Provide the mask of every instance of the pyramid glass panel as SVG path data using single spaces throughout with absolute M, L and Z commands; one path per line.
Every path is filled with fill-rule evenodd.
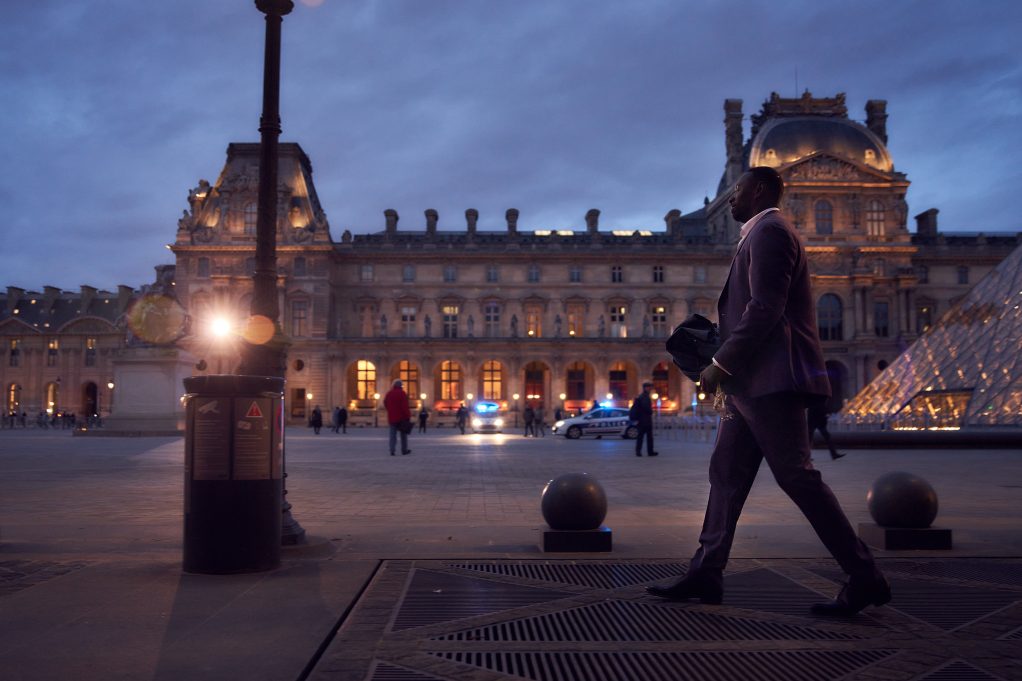
M 950 429 L 1022 425 L 1022 248 L 1017 248 L 888 367 L 845 406 L 840 418 L 844 424 L 882 424 L 893 429 Z

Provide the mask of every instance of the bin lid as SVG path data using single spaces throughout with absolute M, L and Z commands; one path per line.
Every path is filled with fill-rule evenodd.
M 187 393 L 201 395 L 230 397 L 241 396 L 258 396 L 270 393 L 283 394 L 285 379 L 281 377 L 237 375 L 205 375 L 185 378 L 183 382 Z

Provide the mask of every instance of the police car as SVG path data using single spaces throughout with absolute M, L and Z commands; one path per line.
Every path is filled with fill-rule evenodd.
M 471 428 L 474 433 L 500 433 L 504 424 L 504 420 L 499 413 L 500 405 L 494 402 L 480 401 L 475 406 L 470 421 Z
M 618 435 L 624 438 L 633 439 L 638 435 L 638 429 L 630 420 L 628 414 L 629 410 L 624 408 L 606 407 L 601 407 L 576 417 L 557 421 L 552 428 L 553 434 L 562 434 L 568 439 L 577 439 L 583 436 L 612 435 Z

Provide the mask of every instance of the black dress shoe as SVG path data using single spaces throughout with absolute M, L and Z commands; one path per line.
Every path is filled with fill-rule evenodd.
M 402 455 L 406 455 L 411 453 L 411 450 L 409 449 L 407 450 L 402 452 Z
M 639 452 L 635 452 L 635 456 L 640 457 L 643 455 Z
M 821 615 L 845 617 L 853 615 L 870 605 L 881 606 L 891 601 L 891 590 L 888 581 L 882 576 L 877 580 L 867 582 L 860 580 L 851 580 L 845 584 L 836 598 L 828 602 L 814 604 L 811 608 L 812 613 Z
M 654 452 L 648 454 L 648 456 L 654 457 L 659 455 L 659 452 L 654 451 Z
M 831 460 L 836 460 L 845 456 L 846 455 L 841 453 L 835 452 L 834 451 L 831 455 Z
M 704 604 L 720 605 L 722 601 L 723 591 L 722 586 L 714 581 L 703 578 L 685 576 L 669 586 L 662 587 L 658 586 L 647 586 L 646 591 L 650 594 L 662 598 L 675 601 L 697 600 Z

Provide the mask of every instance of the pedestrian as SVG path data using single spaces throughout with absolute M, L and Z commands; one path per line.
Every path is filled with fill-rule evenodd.
M 827 427 L 827 424 L 829 415 L 826 408 L 826 403 L 821 400 L 816 400 L 811 402 L 807 409 L 807 421 L 810 446 L 812 445 L 814 431 L 819 430 L 830 452 L 831 459 L 836 460 L 846 455 L 837 452 Z
M 541 405 L 534 410 L 533 433 L 534 437 L 538 436 L 541 437 L 545 437 L 545 427 L 544 422 L 545 418 L 544 411 Z
M 332 412 L 331 423 L 331 428 L 332 432 L 337 433 L 339 432 L 340 422 L 340 406 L 335 406 Z
M 460 430 L 461 434 L 465 434 L 468 411 L 464 403 L 461 403 L 456 412 L 456 425 Z
M 338 420 L 339 428 L 341 433 L 346 434 L 346 429 L 348 418 L 348 412 L 345 406 L 340 406 L 338 414 Z
M 684 576 L 666 586 L 647 586 L 648 593 L 671 600 L 699 599 L 703 603 L 720 604 L 723 594 L 723 572 L 727 563 L 740 513 L 764 458 L 781 489 L 794 501 L 849 579 L 835 599 L 812 606 L 813 613 L 847 617 L 870 605 L 879 606 L 891 601 L 890 585 L 878 568 L 870 549 L 858 538 L 832 491 L 811 464 L 806 417 L 806 400 L 826 398 L 831 393 L 817 328 L 809 263 L 798 232 L 778 211 L 784 183 L 774 168 L 754 167 L 741 176 L 730 198 L 731 215 L 742 224 L 736 255 L 718 305 L 721 345 L 700 377 L 700 388 L 712 395 L 720 389 L 721 421 L 710 462 L 710 493 L 697 549 Z
M 629 412 L 629 419 L 635 423 L 637 427 L 635 450 L 635 456 L 641 457 L 643 439 L 645 435 L 647 456 L 653 457 L 658 456 L 658 452 L 654 450 L 653 433 L 653 411 L 651 395 L 653 384 L 647 381 L 642 384 L 642 391 L 634 400 Z
M 411 417 L 408 396 L 403 389 L 403 383 L 400 378 L 393 382 L 392 387 L 385 397 L 384 404 L 387 414 L 389 429 L 389 445 L 390 455 L 394 457 L 398 435 L 400 434 L 402 456 L 412 452 L 408 447 L 408 435 L 411 430 Z
M 310 418 L 309 424 L 313 429 L 315 434 L 318 435 L 323 424 L 322 412 L 319 405 L 315 405 Z
M 426 432 L 427 421 L 429 417 L 429 412 L 425 405 L 423 405 L 418 413 L 418 418 L 419 430 L 418 432 L 422 433 Z
M 555 423 L 562 420 L 562 411 L 560 407 L 559 407 L 555 409 L 554 420 L 555 418 Z
M 531 434 L 536 437 L 534 422 L 535 422 L 535 411 L 531 405 L 527 404 L 523 413 L 524 425 L 525 426 L 524 437 L 528 437 Z

